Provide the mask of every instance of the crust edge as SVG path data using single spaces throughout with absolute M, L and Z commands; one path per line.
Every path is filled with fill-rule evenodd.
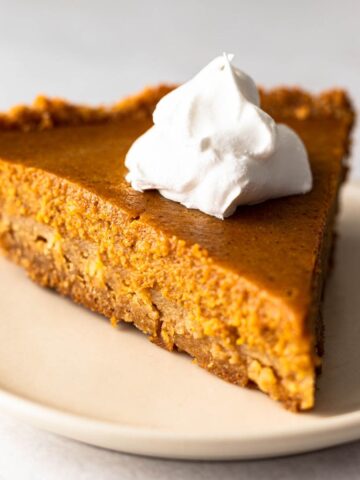
M 104 123 L 122 118 L 126 116 L 150 116 L 159 100 L 177 86 L 174 85 L 161 84 L 157 86 L 147 87 L 137 94 L 128 96 L 123 100 L 109 106 L 88 106 L 69 102 L 60 98 L 51 98 L 44 96 L 38 96 L 30 106 L 24 105 L 15 106 L 6 112 L 0 113 L 0 130 L 12 130 L 25 131 L 51 129 L 60 126 L 68 126 Z M 354 110 L 349 96 L 345 90 L 339 89 L 332 89 L 315 95 L 296 87 L 291 88 L 279 87 L 269 90 L 259 88 L 262 108 L 274 117 L 289 118 L 300 120 L 311 118 L 335 118 L 347 121 L 351 124 L 354 118 Z

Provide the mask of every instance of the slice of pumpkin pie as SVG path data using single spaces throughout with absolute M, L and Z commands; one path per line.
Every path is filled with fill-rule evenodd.
M 78 106 L 59 100 L 38 98 L 32 107 L 20 106 L 0 116 L 0 241 L 3 252 L 24 268 L 35 282 L 50 287 L 110 319 L 113 324 L 122 321 L 132 323 L 155 343 L 169 350 L 182 350 L 192 356 L 200 366 L 226 380 L 241 386 L 254 385 L 291 410 L 306 410 L 314 406 L 316 370 L 320 362 L 322 335 L 320 307 L 332 249 L 339 188 L 344 178 L 344 161 L 349 149 L 349 137 L 354 115 L 346 94 L 338 89 L 314 96 L 300 90 L 284 88 L 260 92 L 261 108 L 277 121 L 290 127 L 301 137 L 308 153 L 313 179 L 313 188 L 309 193 L 268 200 L 256 205 L 241 206 L 224 221 L 165 198 L 155 190 L 140 192 L 133 189 L 126 179 L 125 157 L 133 142 L 152 126 L 152 114 L 156 104 L 172 88 L 160 86 L 150 88 L 107 109 Z

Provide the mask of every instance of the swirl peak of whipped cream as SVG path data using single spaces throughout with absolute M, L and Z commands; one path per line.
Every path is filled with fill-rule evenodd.
M 135 190 L 157 189 L 164 197 L 221 219 L 233 214 L 238 205 L 256 204 L 272 198 L 308 192 L 312 187 L 312 176 L 306 150 L 298 135 L 291 128 L 277 123 L 259 107 L 259 95 L 254 82 L 248 75 L 231 65 L 232 56 L 224 54 L 211 62 L 192 79 L 166 95 L 159 101 L 153 114 L 154 125 L 134 142 L 127 153 L 125 164 L 129 171 L 126 178 Z

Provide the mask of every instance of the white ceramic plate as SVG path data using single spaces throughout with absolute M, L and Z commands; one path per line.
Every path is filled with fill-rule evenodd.
M 317 397 L 317 408 L 310 414 L 291 414 L 258 391 L 244 389 L 225 383 L 194 365 L 186 355 L 167 352 L 153 345 L 141 334 L 129 326 L 115 330 L 103 319 L 51 292 L 36 286 L 28 280 L 22 270 L 4 260 L 0 259 L 0 408 L 38 427 L 95 445 L 122 451 L 161 457 L 196 459 L 232 459 L 274 456 L 308 451 L 360 438 L 360 185 L 350 184 L 344 191 L 336 266 L 328 285 L 324 311 L 326 326 L 326 354 Z

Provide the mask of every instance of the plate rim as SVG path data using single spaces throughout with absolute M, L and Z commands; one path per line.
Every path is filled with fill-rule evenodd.
M 94 419 L 83 415 L 77 415 L 33 401 L 0 388 L 0 410 L 8 414 L 40 429 L 91 445 L 122 452 L 172 459 L 205 460 L 211 461 L 276 457 L 313 451 L 353 441 L 360 437 L 360 410 L 339 415 L 327 419 L 326 423 L 317 425 L 315 429 L 312 424 L 305 424 L 294 431 L 281 429 L 263 434 L 255 433 L 242 438 L 241 433 L 232 435 L 204 435 L 186 432 L 176 433 L 166 429 L 134 426 Z

